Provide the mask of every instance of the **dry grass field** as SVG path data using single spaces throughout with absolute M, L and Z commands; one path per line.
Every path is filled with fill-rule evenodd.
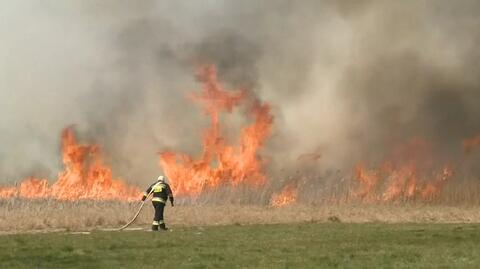
M 165 216 L 167 224 L 174 227 L 209 226 L 214 225 L 247 224 L 297 223 L 308 222 L 335 222 L 358 223 L 374 222 L 391 223 L 476 223 L 480 222 L 480 206 L 451 206 L 436 204 L 411 203 L 374 205 L 375 204 L 363 204 L 307 205 L 298 203 L 279 208 L 269 206 L 236 204 L 232 205 L 193 205 L 189 203 L 179 203 L 174 207 L 167 206 Z M 113 228 L 121 226 L 131 219 L 139 207 L 139 203 L 87 201 L 65 202 L 53 200 L 35 200 L 12 199 L 8 200 L 0 200 L 0 233 L 19 233 L 37 230 L 90 230 L 100 228 Z M 153 214 L 153 209 L 148 202 L 132 227 L 149 227 Z

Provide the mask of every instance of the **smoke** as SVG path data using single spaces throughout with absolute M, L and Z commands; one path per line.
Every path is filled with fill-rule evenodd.
M 211 1 L 194 2 L 164 1 L 79 1 L 60 3 L 56 1 L 18 1 L 2 3 L 0 7 L 0 68 L 0 183 L 10 183 L 29 175 L 52 177 L 60 170 L 59 138 L 61 129 L 75 123 L 81 141 L 98 143 L 103 146 L 106 162 L 112 165 L 115 174 L 129 181 L 144 184 L 159 174 L 157 151 L 169 148 L 194 154 L 200 152 L 201 130 L 209 121 L 185 96 L 200 87 L 194 76 L 197 66 L 211 62 L 218 67 L 220 79 L 230 88 L 249 88 L 263 100 L 272 104 L 275 117 L 274 133 L 264 153 L 271 159 L 269 170 L 273 174 L 299 167 L 298 155 L 320 153 L 322 157 L 307 169 L 350 169 L 357 160 L 379 161 L 395 145 L 416 137 L 423 137 L 437 148 L 440 159 L 459 158 L 461 140 L 480 132 L 480 54 L 477 48 L 480 38 L 480 4 L 476 1 L 264 1 Z M 243 119 L 229 115 L 226 125 L 234 130 Z
M 468 64 L 470 57 L 478 57 L 476 49 L 470 45 L 480 37 L 478 33 L 471 32 L 480 22 L 476 17 L 479 5 L 470 0 L 453 4 L 445 2 L 407 2 L 401 3 L 377 3 L 370 5 L 364 15 L 357 18 L 353 43 L 358 45 L 351 50 L 354 60 L 349 63 L 342 76 L 338 90 L 351 109 L 351 120 L 364 126 L 355 126 L 350 130 L 354 135 L 355 143 L 363 141 L 359 152 L 366 154 L 373 151 L 377 153 L 391 145 L 416 136 L 423 137 L 439 150 L 437 153 L 455 158 L 461 151 L 459 144 L 461 140 L 479 131 L 479 122 L 477 117 L 480 95 L 478 80 L 478 70 Z

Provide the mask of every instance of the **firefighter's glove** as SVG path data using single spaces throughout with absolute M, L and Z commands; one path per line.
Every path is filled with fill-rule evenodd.
M 169 197 L 170 202 L 172 207 L 174 207 L 174 198 L 173 197 Z
M 142 199 L 141 200 L 141 201 L 145 201 L 147 197 L 146 195 L 143 195 Z

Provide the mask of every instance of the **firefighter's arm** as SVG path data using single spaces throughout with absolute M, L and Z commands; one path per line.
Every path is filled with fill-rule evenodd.
M 152 186 L 150 186 L 143 194 L 142 201 L 145 201 L 147 197 L 150 193 L 152 188 Z
M 173 194 L 169 185 L 167 185 L 168 195 L 168 197 L 170 201 L 172 208 L 174 205 L 174 199 Z

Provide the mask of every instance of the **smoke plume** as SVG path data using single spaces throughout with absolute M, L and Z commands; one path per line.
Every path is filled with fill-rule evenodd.
M 480 41 L 480 2 L 471 0 L 379 1 L 193 1 L 108 1 L 11 1 L 0 4 L 0 114 L 0 184 L 12 183 L 30 175 L 53 178 L 60 169 L 59 139 L 62 128 L 74 123 L 80 140 L 102 144 L 104 155 L 118 177 L 143 185 L 152 180 L 160 173 L 157 151 L 172 149 L 197 155 L 201 150 L 201 130 L 208 122 L 198 107 L 185 97 L 200 87 L 194 75 L 199 65 L 212 64 L 217 67 L 219 79 L 230 88 L 247 88 L 272 105 L 275 120 L 273 135 L 263 152 L 270 160 L 267 168 L 272 180 L 299 169 L 319 171 L 350 170 L 358 160 L 379 162 L 394 146 L 420 136 L 430 143 L 440 161 L 462 158 L 461 140 L 480 134 L 480 54 L 477 47 Z M 245 119 L 234 115 L 222 120 L 235 131 Z M 299 156 L 316 156 L 312 164 L 299 161 Z

